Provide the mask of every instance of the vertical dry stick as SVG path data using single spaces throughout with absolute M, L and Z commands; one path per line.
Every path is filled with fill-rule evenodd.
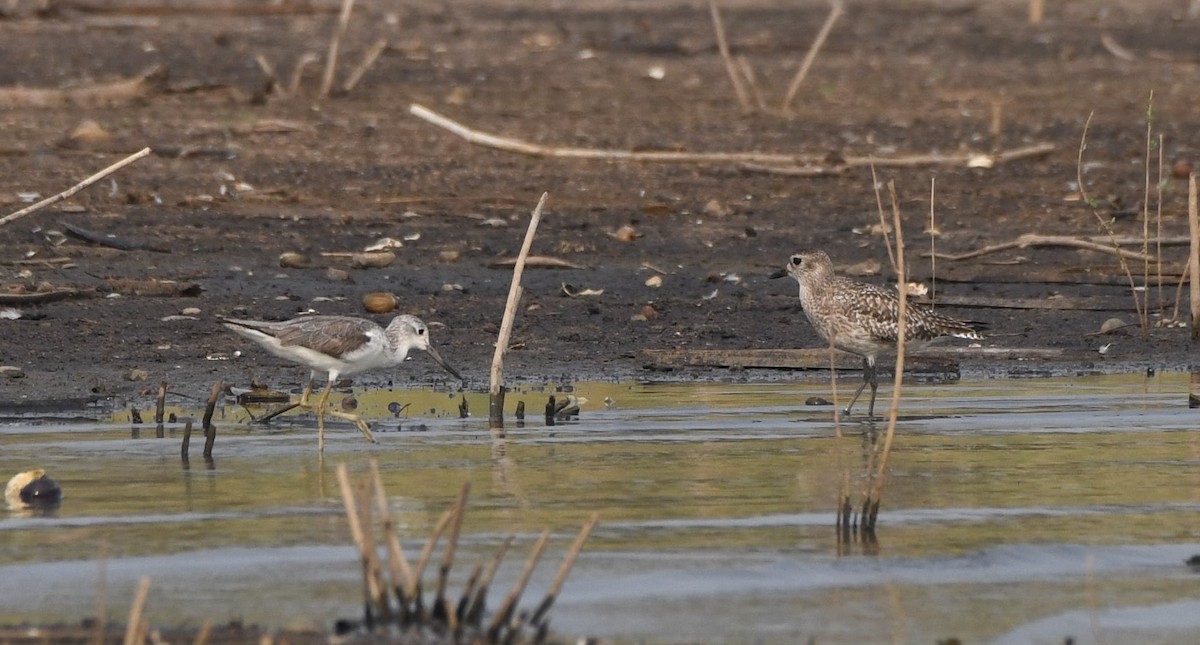
M 1152 134 L 1153 114 L 1153 90 L 1150 90 L 1146 111 L 1147 119 L 1145 150 L 1143 207 L 1142 211 L 1143 229 L 1142 254 L 1147 257 L 1143 259 L 1143 290 L 1141 297 L 1143 304 L 1139 316 L 1143 339 L 1149 336 L 1149 286 L 1150 262 L 1148 258 L 1150 225 L 1149 210 L 1151 157 L 1153 142 Z M 1133 296 L 1137 299 L 1139 295 L 1135 289 Z
M 836 349 L 834 345 L 834 338 L 837 332 L 832 330 L 829 346 L 830 381 L 834 410 L 835 436 L 840 439 L 843 436 L 840 423 L 841 419 L 841 411 L 838 394 L 837 384 Z
M 297 60 L 292 72 L 291 78 L 284 94 L 286 96 L 294 96 L 298 95 L 301 83 L 305 69 L 310 65 L 319 61 L 319 57 L 315 54 L 311 52 L 304 52 Z
M 739 105 L 744 112 L 749 112 L 751 108 L 750 100 L 746 89 L 739 74 L 729 50 L 723 23 L 715 0 L 709 0 L 710 13 L 714 28 L 719 52 L 734 89 Z
M 437 585 L 434 601 L 434 609 L 435 613 L 444 609 L 446 603 L 445 592 L 449 574 L 453 563 L 462 521 L 471 486 L 469 480 L 463 484 L 453 509 L 454 514 L 439 570 Z
M 894 272 L 897 267 L 896 259 L 894 255 L 892 246 L 888 232 L 889 226 L 887 223 L 882 204 L 879 181 L 878 181 L 874 164 L 871 164 L 871 169 L 872 185 L 876 196 L 878 216 L 879 216 L 882 234 L 885 240 L 885 246 Z
M 423 574 L 431 556 L 434 546 L 453 518 L 454 509 L 452 508 L 443 513 L 428 538 L 416 563 L 407 596 L 414 599 L 419 604 L 421 599 L 417 596 Z
M 930 305 L 931 309 L 936 307 L 936 239 L 938 232 L 936 227 L 935 208 L 935 187 L 936 177 L 931 175 L 929 229 L 931 249 L 930 255 L 931 271 Z M 902 285 L 901 289 L 906 289 L 906 285 Z
M 343 93 L 348 93 L 353 90 L 364 75 L 375 63 L 379 57 L 386 49 L 388 44 L 386 39 L 378 39 L 372 46 L 365 55 L 361 63 L 352 72 L 342 87 Z
M 333 87 L 340 42 L 347 29 L 354 2 L 354 0 L 343 0 L 338 20 L 330 42 L 319 96 L 323 98 L 328 97 Z
M 590 534 L 598 521 L 599 516 L 598 512 L 593 512 L 581 528 L 580 532 L 568 551 L 556 575 L 548 592 L 529 620 L 530 624 L 536 627 L 540 625 L 561 590 L 566 578 Z
M 1156 263 L 1157 295 L 1160 323 L 1165 313 L 1165 307 L 1163 299 L 1162 268 L 1163 261 L 1162 254 L 1162 196 L 1164 181 L 1163 170 L 1164 154 L 1163 150 L 1164 144 L 1164 135 L 1160 133 L 1158 139 L 1158 160 L 1156 194 L 1156 250 L 1155 255 Z
M 897 354 L 891 405 L 888 415 L 888 424 L 882 453 L 879 461 L 869 519 L 864 518 L 864 523 L 869 522 L 869 527 L 874 528 L 883 490 L 885 472 L 894 436 L 900 400 L 905 353 L 907 329 L 907 295 L 902 226 L 898 201 L 893 181 L 889 181 L 888 187 L 892 202 L 893 218 L 896 235 L 896 253 L 898 269 L 898 285 Z
M 212 619 L 206 619 L 203 623 L 196 635 L 193 642 L 193 645 L 206 645 L 212 629 Z
M 220 394 L 223 390 L 223 380 L 218 380 L 213 387 L 206 405 L 205 412 L 202 419 L 202 428 L 205 432 L 205 444 L 203 454 L 204 458 L 208 459 L 212 457 L 212 453 L 215 442 L 216 430 L 211 422 L 215 409 L 216 403 Z
M 360 511 L 348 478 L 347 469 L 345 463 L 339 463 L 336 472 L 342 499 L 353 541 L 359 553 L 362 567 L 364 587 L 364 605 L 367 622 L 371 623 L 372 609 L 372 600 L 379 597 L 378 591 L 375 587 L 375 582 L 370 572 L 370 564 L 367 552 L 364 546 L 365 540 Z
M 1192 172 L 1189 176 L 1188 211 L 1189 215 L 1189 226 L 1191 238 L 1188 268 L 1190 276 L 1191 340 L 1196 341 L 1200 336 L 1200 210 L 1197 203 L 1197 188 L 1196 173 Z
M 522 292 L 521 279 L 526 261 L 548 194 L 544 192 L 534 210 L 519 254 L 514 265 L 513 276 L 495 348 L 490 374 L 491 380 L 489 392 L 489 420 L 491 429 L 503 429 L 503 408 L 504 398 L 503 375 L 503 359 L 509 340 L 516 311 Z
M 825 21 L 809 49 L 789 87 L 782 102 L 781 109 L 786 112 L 790 109 L 790 104 L 797 93 L 816 57 L 836 22 L 844 11 L 843 0 L 830 0 L 831 10 Z
M 8 215 L 0 219 L 0 226 L 13 221 L 49 205 L 70 197 L 90 185 L 151 153 L 151 148 L 147 147 L 119 161 L 88 177 L 74 186 L 68 189 Z
M 548 541 L 550 533 L 549 529 L 545 529 L 534 546 L 518 581 L 505 598 L 489 625 L 488 632 L 489 638 L 493 641 L 503 625 L 508 623 L 521 596 L 533 572 Z
M 165 403 L 165 398 L 168 385 L 164 380 L 160 385 L 157 396 L 156 401 L 155 424 L 163 424 Z
M 137 636 L 142 620 L 142 614 L 147 597 L 150 585 L 150 578 L 144 575 L 140 579 L 134 602 L 131 608 L 124 637 L 124 645 L 135 645 L 137 642 Z
M 752 66 L 745 56 L 738 56 L 736 59 L 739 69 L 748 84 L 756 106 L 760 111 L 766 111 L 767 108 L 764 96 L 757 82 L 756 76 Z
M 372 592 L 371 599 L 378 611 L 379 619 L 385 622 L 390 622 L 391 618 L 390 606 L 387 598 L 386 587 L 383 577 L 382 567 L 378 559 L 374 536 L 374 530 L 371 506 L 374 489 L 371 482 L 360 482 L 356 497 L 363 537 L 362 549 L 366 564 L 367 572 L 371 581 L 370 588 Z
M 1030 0 L 1028 18 L 1029 24 L 1039 24 L 1044 20 L 1045 6 L 1045 0 Z
M 488 591 L 495 574 L 507 551 L 514 540 L 514 536 L 508 535 L 495 553 L 492 560 L 481 581 L 469 608 L 464 614 L 466 623 L 478 626 L 484 610 Z
M 375 497 L 381 519 L 383 532 L 386 538 L 389 557 L 389 571 L 392 578 L 392 585 L 398 596 L 398 600 L 402 613 L 407 603 L 403 591 L 409 586 L 412 574 L 407 558 L 401 546 L 390 510 L 379 467 L 377 458 L 372 457 L 369 462 Z

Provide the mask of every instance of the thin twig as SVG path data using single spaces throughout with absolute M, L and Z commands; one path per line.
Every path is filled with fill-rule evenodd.
M 937 258 L 948 260 L 957 261 L 973 258 L 1006 250 L 1036 246 L 1063 246 L 1077 248 L 1099 252 L 1125 259 L 1144 260 L 1148 262 L 1157 262 L 1156 258 L 1149 255 L 1124 249 L 1113 245 L 1096 242 L 1086 238 L 1054 235 L 1044 235 L 1033 233 L 1026 233 L 1013 240 L 983 247 L 975 250 L 959 254 L 945 253 L 936 254 Z
M 496 343 L 491 368 L 489 419 L 492 429 L 503 429 L 503 358 L 508 346 L 516 310 L 522 293 L 521 280 L 525 265 L 548 194 L 543 193 L 532 214 L 522 246 L 515 263 L 507 301 Z
M 475 625 L 479 624 L 485 608 L 487 593 L 497 570 L 513 541 L 515 536 L 509 535 L 497 550 L 477 589 L 470 606 L 464 614 L 466 623 Z
M 361 559 L 364 585 L 364 603 L 370 616 L 370 607 L 375 600 L 380 597 L 382 590 L 377 588 L 377 581 L 371 574 L 371 555 L 366 547 L 365 529 L 362 523 L 362 518 L 359 506 L 350 484 L 345 463 L 339 463 L 336 472 L 342 499 L 353 541 Z
M 356 87 L 358 83 L 365 74 L 377 61 L 380 56 L 387 48 L 388 44 L 386 39 L 378 39 L 371 47 L 364 56 L 360 63 L 351 73 L 342 87 L 343 93 L 349 93 Z
M 791 154 L 748 152 L 717 152 L 641 151 L 548 146 L 493 134 L 474 129 L 435 112 L 419 104 L 410 104 L 410 114 L 448 131 L 473 144 L 513 153 L 539 157 L 638 161 L 643 162 L 761 164 L 778 167 L 800 167 L 820 165 L 826 162 L 829 153 Z M 915 155 L 898 157 L 850 156 L 844 158 L 842 165 L 846 167 L 865 167 L 873 165 L 884 167 L 918 167 L 928 165 L 965 165 L 981 156 L 977 153 L 961 153 L 953 155 Z M 1053 144 L 1041 143 L 998 153 L 993 156 L 983 155 L 993 164 L 1044 156 L 1056 150 Z
M 1146 153 L 1144 167 L 1144 187 L 1142 217 L 1143 221 L 1142 254 L 1149 256 L 1149 243 L 1150 221 L 1149 211 L 1151 156 L 1153 141 L 1152 135 L 1154 90 L 1150 90 L 1146 112 L 1147 116 L 1146 141 L 1145 140 Z M 1141 295 L 1142 305 L 1139 309 L 1139 322 L 1143 338 L 1148 338 L 1150 329 L 1149 322 L 1149 300 L 1150 290 L 1149 285 L 1150 267 L 1151 261 L 1143 258 L 1143 282 Z M 1132 295 L 1136 300 L 1140 296 L 1135 288 Z M 1154 261 L 1157 265 L 1161 260 L 1161 256 L 1156 256 Z
M 409 586 L 412 576 L 412 571 L 397 534 L 384 487 L 377 458 L 371 457 L 369 464 L 376 502 L 381 520 L 383 532 L 386 537 L 389 557 L 389 571 L 392 578 L 392 585 L 399 596 L 399 600 L 402 610 L 406 602 L 402 591 Z
M 133 604 L 130 609 L 130 613 L 124 636 L 124 645 L 134 645 L 138 642 L 137 637 L 142 621 L 142 615 L 144 607 L 148 594 L 150 586 L 150 579 L 147 575 L 140 578 L 139 584 Z
M 59 201 L 66 199 L 103 178 L 150 154 L 152 149 L 147 147 L 119 161 L 90 176 L 74 186 L 66 190 L 13 213 L 0 219 L 0 226 Z
M 435 611 L 445 606 L 445 591 L 448 578 L 453 563 L 462 521 L 464 515 L 471 486 L 469 480 L 463 484 L 453 509 L 454 513 L 440 568 L 434 602 Z
M 293 70 L 286 92 L 286 96 L 295 96 L 299 94 L 300 85 L 302 81 L 304 70 L 310 65 L 319 62 L 319 57 L 315 54 L 311 52 L 306 52 L 298 58 Z
M 1200 208 L 1198 208 L 1197 185 L 1196 172 L 1189 174 L 1188 208 L 1189 220 L 1189 228 L 1192 240 L 1190 248 L 1189 264 L 1190 280 L 1191 338 L 1195 342 L 1200 336 Z
M 764 96 L 758 84 L 756 75 L 748 59 L 744 56 L 737 56 L 736 61 L 740 72 L 749 86 L 752 95 L 757 108 L 762 111 L 766 111 L 767 107 Z
M 569 549 L 546 595 L 532 615 L 528 622 L 535 627 L 539 626 L 558 595 L 568 575 L 591 532 L 598 521 L 599 513 L 593 512 L 581 528 L 579 534 Z
M 936 177 L 931 176 L 930 189 L 929 235 L 930 237 L 930 262 L 931 268 L 930 307 L 931 309 L 936 307 L 936 239 L 938 233 L 936 226 L 935 207 Z M 907 290 L 902 284 L 902 289 Z
M 542 532 L 539 539 L 534 546 L 518 581 L 505 598 L 489 625 L 488 634 L 494 640 L 495 636 L 503 625 L 509 621 L 520 598 L 533 572 L 548 541 L 550 534 L 548 528 Z
M 715 0 L 709 0 L 709 8 L 717 43 L 718 49 L 726 70 L 734 89 L 739 105 L 744 112 L 749 112 L 752 108 L 747 91 L 739 74 L 729 50 L 723 23 Z
M 337 61 L 341 40 L 347 30 L 354 3 L 354 0 L 343 0 L 337 23 L 329 45 L 319 96 L 323 98 L 328 97 L 333 87 Z
M 432 554 L 433 548 L 453 517 L 454 509 L 452 508 L 443 513 L 428 538 L 414 569 L 407 596 L 419 602 L 420 599 L 416 597 L 423 573 Z
M 790 108 L 790 104 L 808 73 L 816 57 L 836 22 L 844 12 L 843 0 L 830 0 L 830 12 L 808 51 L 790 85 L 782 102 L 781 109 L 786 113 Z
M 1164 135 L 1160 133 L 1158 139 L 1158 162 L 1156 192 L 1156 248 L 1155 257 L 1159 260 L 1156 264 L 1157 291 L 1158 297 L 1159 315 L 1161 319 L 1165 312 L 1165 307 L 1163 298 L 1162 269 L 1162 201 L 1164 182 L 1163 170 L 1164 164 Z

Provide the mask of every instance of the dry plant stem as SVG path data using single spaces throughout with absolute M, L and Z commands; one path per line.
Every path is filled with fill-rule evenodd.
M 1153 112 L 1153 90 L 1150 90 L 1147 108 L 1146 150 L 1144 169 L 1144 185 L 1142 217 L 1143 221 L 1142 254 L 1147 257 L 1149 251 L 1149 232 L 1150 222 L 1149 211 L 1151 156 L 1153 141 L 1152 134 Z M 1139 320 L 1143 338 L 1147 338 L 1150 330 L 1149 321 L 1149 278 L 1151 261 L 1143 258 L 1143 280 L 1141 296 L 1142 304 L 1139 314 Z M 1156 265 L 1161 259 L 1160 255 L 1154 259 Z M 1135 299 L 1139 297 L 1138 293 L 1135 289 L 1133 294 Z
M 1100 214 L 1087 194 L 1085 184 L 1083 180 L 1083 155 L 1086 148 L 1087 133 L 1094 114 L 1094 110 L 1089 115 L 1084 125 L 1078 152 L 1076 169 L 1078 190 L 1082 199 L 1088 206 L 1098 221 L 1101 227 L 1108 235 L 1113 247 L 1120 261 L 1121 266 L 1127 277 L 1131 291 L 1133 295 L 1139 321 L 1142 319 L 1142 303 L 1137 293 L 1136 284 L 1128 264 L 1126 255 L 1118 242 L 1114 231 L 1111 226 Z
M 167 382 L 163 381 L 160 385 L 156 399 L 155 424 L 163 424 L 165 408 L 165 399 L 168 386 Z
M 375 579 L 371 574 L 371 553 L 367 550 L 365 534 L 360 511 L 348 478 L 347 469 L 345 463 L 339 463 L 336 472 L 342 499 L 353 541 L 360 554 L 364 582 L 365 606 L 369 608 L 374 600 L 380 597 L 382 590 L 377 588 Z
M 935 211 L 935 197 L 936 177 L 931 177 L 930 192 L 930 203 L 929 224 L 930 246 L 931 283 L 930 292 L 930 309 L 936 308 L 936 239 L 937 235 Z M 907 289 L 902 284 L 901 289 Z
M 276 71 L 273 66 L 262 53 L 255 54 L 255 61 L 259 68 L 263 73 L 266 79 L 267 83 L 268 94 L 281 90 L 280 85 Z
M 539 626 L 559 593 L 569 573 L 591 532 L 600 518 L 598 513 L 593 512 L 581 528 L 577 538 L 572 544 L 559 568 L 548 592 L 529 620 L 530 625 Z
M 455 508 L 450 508 L 442 514 L 427 540 L 414 569 L 411 583 L 406 595 L 419 601 L 416 597 L 423 573 L 430 559 L 434 546 L 453 518 Z
M 841 426 L 841 409 L 839 401 L 837 385 L 837 379 L 836 356 L 837 352 L 833 342 L 832 333 L 828 349 L 831 393 L 834 410 L 833 410 L 835 429 L 835 436 L 839 439 L 843 437 Z
M 1045 10 L 1045 0 L 1030 0 L 1029 5 L 1028 20 L 1029 24 L 1039 24 L 1044 20 Z
M 223 380 L 218 380 L 213 387 L 206 405 L 205 412 L 202 419 L 202 427 L 205 433 L 205 444 L 203 454 L 204 458 L 211 458 L 213 448 L 215 443 L 216 431 L 215 426 L 212 425 L 211 420 L 215 410 L 215 406 L 224 385 Z
M 362 549 L 365 556 L 368 577 L 370 581 L 371 599 L 376 605 L 380 619 L 384 621 L 390 621 L 390 608 L 387 597 L 386 586 L 383 577 L 382 566 L 378 558 L 374 535 L 371 505 L 374 490 L 371 482 L 360 482 L 358 486 L 358 493 L 355 498 L 358 502 L 358 510 L 360 514 L 360 525 L 364 528 Z
M 492 134 L 473 129 L 418 104 L 410 104 L 410 114 L 448 131 L 473 144 L 514 153 L 540 157 L 639 161 L 643 162 L 763 164 L 783 167 L 824 164 L 829 154 L 789 154 L 749 152 L 715 153 L 698 153 L 667 151 L 638 151 L 547 146 Z M 976 155 L 970 154 L 952 155 L 917 155 L 893 158 L 872 156 L 846 157 L 843 166 L 848 167 L 866 167 L 872 165 L 892 167 L 918 167 L 926 165 L 964 165 Z M 991 158 L 997 163 L 1042 156 L 1054 151 L 1055 145 L 1042 143 L 999 153 Z
M 718 49 L 726 70 L 734 89 L 739 105 L 744 112 L 749 112 L 752 108 L 747 90 L 737 69 L 730 53 L 722 20 L 715 0 L 709 0 L 709 8 L 717 43 Z
M 137 637 L 142 621 L 142 615 L 144 607 L 148 594 L 150 586 L 150 578 L 143 575 L 140 579 L 139 584 L 133 604 L 130 609 L 130 613 L 124 636 L 124 645 L 135 645 L 139 642 Z
M 1119 257 L 1123 263 L 1125 259 L 1142 260 L 1149 262 L 1157 262 L 1153 256 L 1082 238 L 1054 235 L 1044 235 L 1033 233 L 1026 233 L 1013 240 L 984 247 L 960 254 L 938 253 L 935 257 L 946 260 L 959 261 L 1007 250 L 1035 246 L 1064 246 L 1094 251 Z M 1115 238 L 1109 238 L 1113 242 L 1120 242 Z
M 386 39 L 378 39 L 371 47 L 364 56 L 362 61 L 351 73 L 342 87 L 342 90 L 345 94 L 351 92 L 366 73 L 377 61 L 380 56 L 386 49 L 388 44 Z
M 159 64 L 137 76 L 106 83 L 88 84 L 67 88 L 35 88 L 0 86 L 0 107 L 29 107 L 42 108 L 69 105 L 91 108 L 104 108 L 121 105 L 148 98 L 165 90 L 168 70 L 166 66 Z
M 196 635 L 192 645 L 206 645 L 212 629 L 212 623 L 211 619 L 206 619 L 203 623 Z
M 1163 244 L 1162 231 L 1162 194 L 1164 183 L 1163 170 L 1164 154 L 1163 150 L 1164 144 L 1164 137 L 1160 132 L 1158 140 L 1158 162 L 1156 192 L 1156 246 L 1155 257 L 1159 260 L 1156 264 L 1156 271 L 1158 302 L 1160 320 L 1166 311 L 1163 298 L 1162 274 L 1162 248 Z
M 1188 204 L 1189 226 L 1191 241 L 1188 269 L 1190 276 L 1190 286 L 1191 340 L 1196 341 L 1200 336 L 1200 210 L 1198 206 L 1196 173 L 1192 172 L 1189 176 Z
M 90 176 L 74 186 L 66 190 L 6 216 L 0 219 L 0 226 L 13 221 L 56 202 L 66 199 L 103 178 L 150 154 L 152 148 L 146 147 L 136 153 L 125 158 Z
M 471 486 L 469 480 L 462 487 L 453 510 L 454 514 L 450 526 L 450 530 L 439 571 L 435 596 L 435 607 L 442 606 L 445 601 L 445 591 L 448 578 L 453 563 L 462 520 L 465 513 L 465 509 Z
M 521 280 L 528 255 L 549 193 L 543 193 L 532 214 L 522 246 L 515 263 L 512 280 L 496 344 L 491 367 L 491 380 L 489 394 L 491 403 L 489 411 L 490 424 L 493 429 L 501 429 L 503 425 L 503 359 L 511 334 L 513 322 L 522 291 Z
M 319 61 L 319 59 L 313 52 L 306 52 L 298 58 L 293 70 L 291 78 L 286 92 L 286 96 L 296 96 L 299 92 L 300 85 L 302 81 L 304 70 L 310 65 Z
M 790 108 L 790 104 L 799 90 L 818 54 L 833 27 L 844 12 L 843 0 L 830 0 L 830 12 L 818 33 L 790 84 L 781 105 L 781 109 L 786 113 Z
M 487 593 L 497 570 L 513 541 L 515 536 L 509 535 L 495 553 L 481 581 L 469 608 L 464 615 L 469 624 L 479 624 L 486 602 Z
M 369 464 L 376 502 L 381 520 L 383 532 L 386 537 L 389 557 L 389 571 L 392 578 L 392 586 L 397 591 L 401 607 L 405 607 L 406 601 L 403 592 L 410 584 L 412 577 L 412 571 L 395 529 L 394 521 L 391 514 L 377 459 L 373 457 L 369 460 Z
M 757 78 L 749 61 L 745 56 L 738 56 L 736 60 L 740 73 L 742 74 L 750 88 L 757 109 L 763 111 L 767 110 L 765 99 L 757 82 Z
M 549 539 L 549 530 L 545 529 L 534 546 L 518 581 L 505 598 L 489 625 L 488 632 L 489 636 L 494 638 L 502 626 L 510 620 L 517 604 L 532 574 Z
M 897 355 L 891 404 L 888 415 L 888 425 L 875 479 L 875 485 L 872 497 L 871 516 L 868 523 L 873 529 L 883 491 L 886 468 L 894 437 L 900 401 L 905 353 L 907 326 L 907 297 L 904 248 L 900 210 L 893 181 L 889 181 L 888 187 L 892 203 L 893 217 L 896 235 L 897 278 L 898 286 Z
M 876 197 L 877 205 L 877 210 L 881 227 L 881 231 L 885 241 L 885 245 L 893 271 L 897 270 L 897 264 L 888 232 L 889 229 L 883 209 L 879 183 L 874 164 L 869 169 L 871 169 L 872 186 Z
M 319 94 L 323 98 L 328 97 L 333 87 L 337 61 L 341 41 L 347 30 L 354 3 L 354 0 L 343 0 L 337 23 L 333 34 L 331 38 L 326 59 L 326 63 Z

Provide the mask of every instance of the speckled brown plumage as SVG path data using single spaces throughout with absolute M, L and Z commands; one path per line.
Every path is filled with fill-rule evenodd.
M 899 302 L 895 291 L 836 275 L 830 258 L 822 251 L 806 251 L 792 255 L 785 269 L 772 274 L 772 278 L 790 275 L 798 282 L 802 310 L 820 337 L 837 348 L 862 356 L 864 360 L 864 381 L 846 409 L 847 414 L 866 385 L 872 385 L 872 394 L 869 415 L 873 415 L 873 408 L 877 386 L 875 375 L 875 364 L 878 353 L 895 349 L 899 335 Z M 943 315 L 911 302 L 906 307 L 906 344 L 917 345 L 945 336 L 977 340 L 983 339 L 973 324 Z

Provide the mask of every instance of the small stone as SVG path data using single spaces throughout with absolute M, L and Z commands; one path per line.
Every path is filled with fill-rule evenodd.
M 459 261 L 461 254 L 458 250 L 444 250 L 439 253 L 438 258 L 440 262 L 447 263 L 453 263 Z
M 704 215 L 710 217 L 725 217 L 731 214 L 731 210 L 719 201 L 720 200 L 711 199 L 705 205 L 703 209 Z
M 1193 168 L 1191 162 L 1185 159 L 1177 159 L 1172 166 L 1172 174 L 1175 179 L 1187 179 L 1190 175 Z
M 1102 324 L 1100 330 L 1100 334 L 1106 334 L 1123 328 L 1129 325 L 1126 322 L 1119 318 L 1114 318 L 1106 319 Z
M 615 238 L 621 241 L 628 242 L 633 242 L 639 235 L 633 226 L 626 224 L 617 229 L 612 235 Z
M 138 368 L 133 368 L 126 374 L 126 379 L 130 381 L 146 381 L 149 377 L 149 372 L 146 370 Z
M 654 275 L 649 278 L 644 282 L 647 287 L 656 288 L 661 287 L 663 282 L 662 277 L 658 275 Z
M 362 300 L 364 309 L 372 313 L 387 313 L 396 309 L 397 303 L 395 296 L 393 294 L 384 292 L 372 292 L 364 295 Z
M 332 267 L 328 267 L 325 274 L 327 278 L 333 281 L 346 282 L 350 280 L 350 275 L 348 271 Z
M 309 260 L 302 254 L 295 252 L 284 252 L 279 257 L 278 263 L 280 267 L 287 268 L 303 268 L 309 266 Z
M 3 366 L 0 366 L 0 374 L 9 377 L 7 378 L 17 379 L 25 377 L 23 369 L 17 366 L 12 366 L 7 365 Z
M 187 307 L 182 309 L 180 313 L 185 316 L 197 316 L 201 313 L 201 309 L 194 307 Z

